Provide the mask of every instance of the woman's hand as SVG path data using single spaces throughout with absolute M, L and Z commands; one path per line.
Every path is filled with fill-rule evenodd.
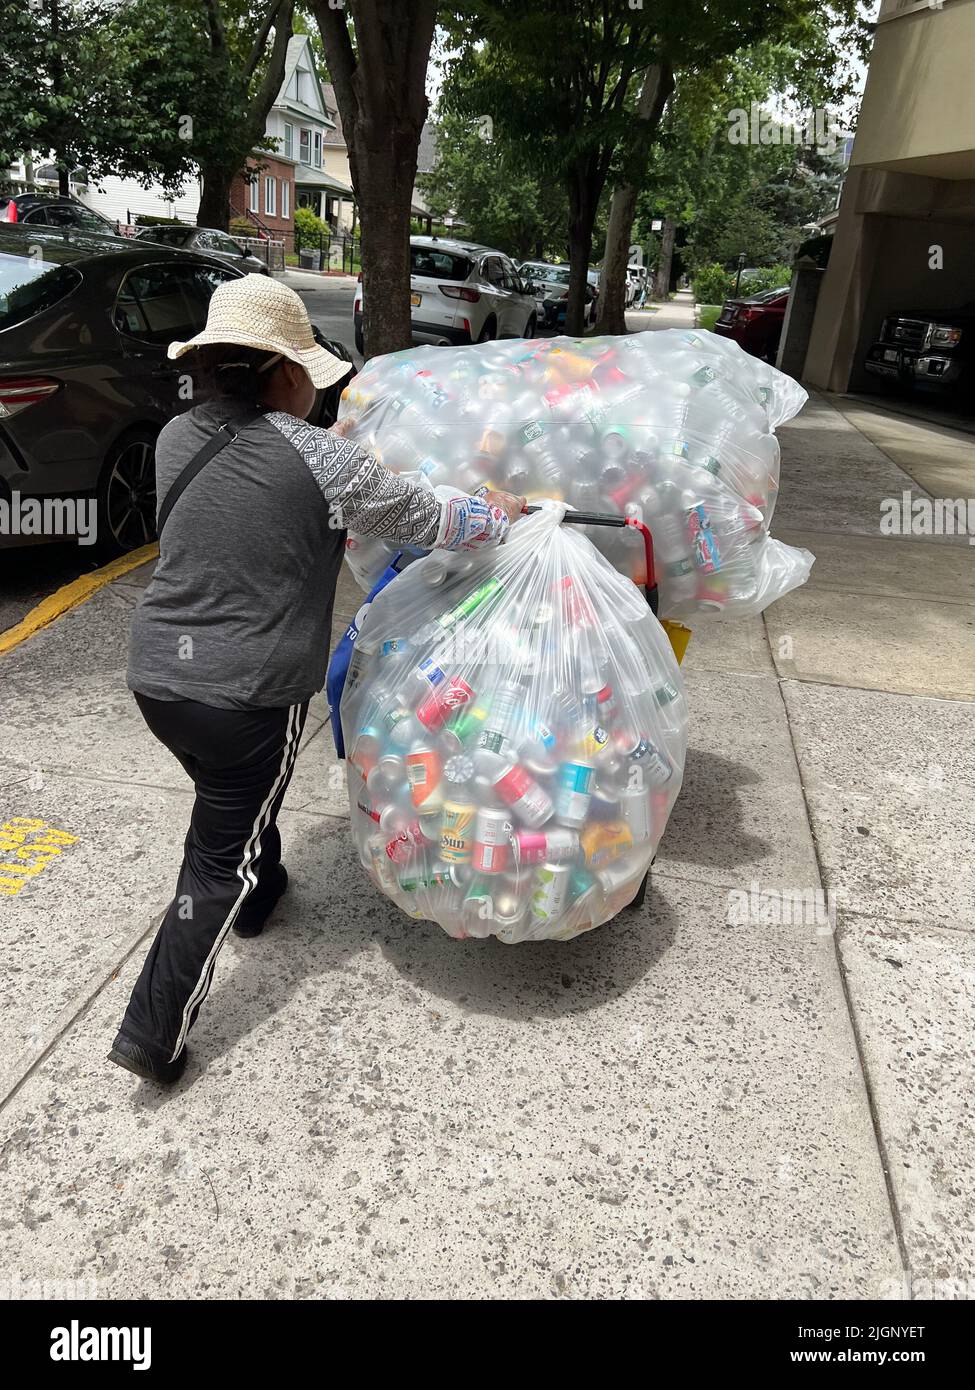
M 488 505 L 500 508 L 507 516 L 510 525 L 522 514 L 526 499 L 506 492 L 486 490 L 481 494 Z
M 340 420 L 336 420 L 329 428 L 332 433 L 342 437 L 346 437 L 354 423 L 352 416 L 347 416 Z

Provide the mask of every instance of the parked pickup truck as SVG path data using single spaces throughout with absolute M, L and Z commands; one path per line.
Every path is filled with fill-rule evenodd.
M 971 387 L 975 357 L 975 304 L 967 304 L 962 310 L 945 314 L 925 312 L 890 314 L 883 321 L 879 339 L 870 347 L 863 364 L 868 373 L 909 389 L 956 396 Z

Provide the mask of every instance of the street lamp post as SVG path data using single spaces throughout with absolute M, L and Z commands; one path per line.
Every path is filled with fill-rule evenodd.
M 735 286 L 735 297 L 738 296 L 742 272 L 745 265 L 746 257 L 744 252 L 738 254 L 737 263 L 737 272 Z

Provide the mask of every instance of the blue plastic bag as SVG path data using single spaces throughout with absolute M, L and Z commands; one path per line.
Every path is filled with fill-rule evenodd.
M 402 557 L 401 553 L 396 556 L 373 587 L 333 652 L 328 668 L 326 690 L 334 743 L 338 757 L 342 759 L 346 757 L 340 715 L 340 704 L 356 642 L 367 617 L 370 605 L 377 594 L 399 574 Z

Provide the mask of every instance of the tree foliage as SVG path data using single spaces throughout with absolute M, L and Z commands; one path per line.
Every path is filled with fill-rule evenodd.
M 38 6 L 6 6 L 0 93 L 0 155 L 6 163 L 35 152 L 44 159 L 51 153 L 60 170 L 83 167 L 93 181 L 110 174 L 135 177 L 145 185 L 157 181 L 170 193 L 201 171 L 222 169 L 224 183 L 243 167 L 252 150 L 272 150 L 264 134 L 266 114 L 278 92 L 294 0 L 129 0 L 125 5 L 87 0 L 42 0 Z
M 452 215 L 462 220 L 466 235 L 483 244 L 502 247 L 517 258 L 555 256 L 561 260 L 566 248 L 566 202 L 563 190 L 526 166 L 523 151 L 475 120 L 448 114 L 437 127 L 437 160 L 432 174 L 418 176 L 418 183 L 436 221 Z
M 524 150 L 531 169 L 566 186 L 573 271 L 569 313 L 572 328 L 581 320 L 582 284 L 598 205 L 613 174 L 644 177 L 634 144 L 656 142 L 656 127 L 635 128 L 634 107 L 646 73 L 655 67 L 675 86 L 671 104 L 689 107 L 698 125 L 717 109 L 748 105 L 755 90 L 791 92 L 799 99 L 840 100 L 849 94 L 854 74 L 843 54 L 861 51 L 867 37 L 856 0 L 726 0 L 645 0 L 639 7 L 598 0 L 472 0 L 452 6 L 446 22 L 455 50 L 443 91 L 447 108 L 472 118 L 489 114 L 502 138 Z M 753 76 L 734 56 L 755 53 L 761 44 L 763 71 Z M 670 188 L 675 201 L 684 201 L 680 188 Z

